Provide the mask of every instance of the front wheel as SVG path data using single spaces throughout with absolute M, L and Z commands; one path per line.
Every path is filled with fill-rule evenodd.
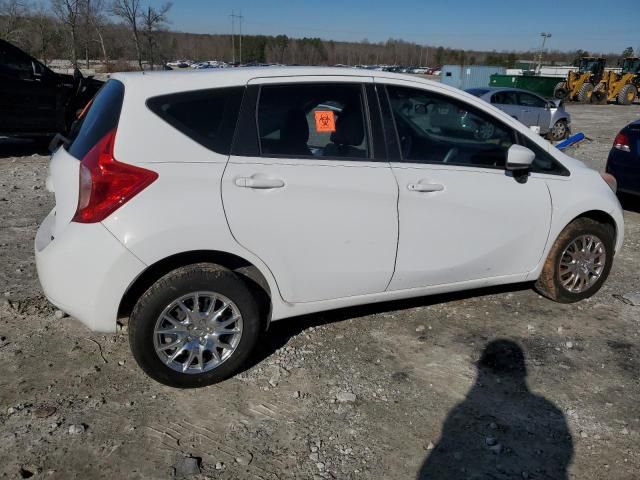
M 548 134 L 549 140 L 554 141 L 560 141 L 565 139 L 569 134 L 569 128 L 566 120 L 558 120 L 553 126 Z
M 586 83 L 582 85 L 577 94 L 577 100 L 581 103 L 590 103 L 592 95 L 594 89 L 594 85 L 590 83 Z
M 166 385 L 182 388 L 200 387 L 219 382 L 235 374 L 245 363 L 257 342 L 261 330 L 258 305 L 255 298 L 242 280 L 234 273 L 222 267 L 206 263 L 199 263 L 179 268 L 162 277 L 145 292 L 135 305 L 129 321 L 129 340 L 133 355 L 140 367 L 152 378 Z
M 612 265 L 614 244 L 614 230 L 612 226 L 587 218 L 579 218 L 568 225 L 559 235 L 550 251 L 540 276 L 535 287 L 543 295 L 555 301 L 562 303 L 573 303 L 592 296 L 599 290 L 609 274 Z

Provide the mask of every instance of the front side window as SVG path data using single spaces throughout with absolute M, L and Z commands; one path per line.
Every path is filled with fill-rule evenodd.
M 319 157 L 360 159 L 369 158 L 370 154 L 363 96 L 361 84 L 329 84 L 268 85 L 261 88 L 258 110 L 258 124 L 261 152 L 263 156 Z
M 538 108 L 545 108 L 546 102 L 542 99 L 534 95 L 526 93 L 520 92 L 518 93 L 519 101 L 519 105 L 527 107 Z
M 489 115 L 463 102 L 428 91 L 404 87 L 387 86 L 388 94 L 400 142 L 403 160 L 418 163 L 442 163 L 482 167 L 505 167 L 508 149 L 515 141 L 514 132 Z

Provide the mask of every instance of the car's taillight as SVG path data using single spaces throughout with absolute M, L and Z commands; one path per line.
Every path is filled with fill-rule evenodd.
M 78 206 L 72 221 L 80 223 L 93 223 L 100 222 L 158 178 L 158 174 L 152 171 L 117 161 L 114 157 L 113 153 L 116 130 L 114 129 L 105 135 L 83 158 L 80 165 Z
M 616 149 L 621 150 L 626 152 L 630 152 L 630 142 L 629 138 L 624 132 L 620 132 L 615 138 L 613 147 Z

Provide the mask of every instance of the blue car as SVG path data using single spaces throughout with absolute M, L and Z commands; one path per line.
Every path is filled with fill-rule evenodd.
M 606 172 L 611 174 L 616 178 L 618 186 L 618 191 L 636 195 L 640 195 L 640 119 L 624 127 L 618 134 L 615 139 L 606 164 Z

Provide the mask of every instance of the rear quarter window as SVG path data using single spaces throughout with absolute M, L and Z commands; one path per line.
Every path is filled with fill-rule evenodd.
M 220 88 L 177 93 L 150 98 L 146 101 L 148 108 L 169 124 L 186 136 L 214 152 L 225 155 L 229 154 L 244 90 L 244 86 Z
M 116 80 L 109 80 L 98 92 L 94 98 L 89 109 L 72 127 L 70 137 L 71 142 L 68 148 L 69 153 L 76 158 L 81 160 L 88 152 L 102 138 L 109 132 L 117 127 L 121 111 L 124 94 L 124 85 L 120 82 Z

